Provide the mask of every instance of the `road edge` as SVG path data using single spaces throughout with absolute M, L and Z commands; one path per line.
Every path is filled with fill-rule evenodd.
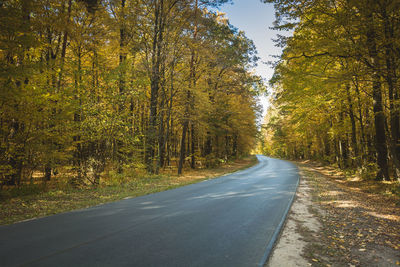
M 301 177 L 300 175 L 300 171 L 297 165 L 296 165 L 291 162 L 290 163 L 292 164 L 297 168 L 298 178 L 295 189 L 286 209 L 282 218 L 272 237 L 267 246 L 262 259 L 261 260 L 258 265 L 259 267 L 263 267 L 267 262 L 269 258 L 277 240 L 280 235 L 280 234 L 287 219 L 288 214 L 292 206 L 297 192 Z
M 50 213 L 42 216 L 38 216 L 20 220 L 7 223 L 4 224 L 0 222 L 0 227 L 23 223 L 30 221 L 36 220 L 52 216 L 56 216 L 60 214 L 78 212 L 88 209 L 93 208 L 100 206 L 109 204 L 120 201 L 125 201 L 123 200 L 146 196 L 166 191 L 178 189 L 182 187 L 189 186 L 199 183 L 206 182 L 212 180 L 221 178 L 229 175 L 247 170 L 257 166 L 260 162 L 257 156 L 259 154 L 252 154 L 249 156 L 254 156 L 256 160 L 252 163 L 247 166 L 242 167 L 231 172 L 225 173 L 220 175 L 208 177 L 204 177 L 203 179 L 185 184 L 179 185 L 175 187 L 169 187 L 164 189 L 160 191 L 149 192 L 144 194 L 136 195 L 129 195 L 125 197 L 117 199 L 114 199 L 110 201 L 101 202 L 94 204 L 88 204 L 88 205 L 76 208 L 64 210 L 54 213 Z

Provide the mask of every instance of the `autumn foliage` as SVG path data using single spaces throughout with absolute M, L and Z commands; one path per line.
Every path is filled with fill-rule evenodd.
M 265 122 L 264 152 L 284 157 L 321 160 L 327 163 L 336 163 L 343 169 L 351 168 L 359 171 L 362 176 L 375 178 L 379 180 L 389 180 L 400 176 L 400 101 L 399 77 L 400 65 L 400 11 L 400 1 L 382 0 L 342 1 L 297 1 L 290 1 L 264 1 L 275 3 L 277 14 L 276 29 L 289 29 L 293 31 L 293 37 L 279 37 L 277 41 L 284 49 L 283 55 L 275 65 L 275 74 L 271 81 L 274 90 L 273 105 Z
M 247 154 L 253 146 L 257 130 L 256 121 L 259 111 L 256 98 L 262 88 L 262 80 L 249 71 L 257 59 L 254 45 L 246 36 L 231 25 L 223 15 L 209 10 L 227 1 L 163 0 L 105 0 L 101 1 L 65 0 L 44 1 L 9 0 L 0 2 L 0 185 L 18 185 L 32 181 L 32 173 L 43 173 L 44 180 L 50 180 L 59 172 L 68 173 L 72 184 L 92 183 L 99 184 L 104 170 L 111 169 L 120 174 L 129 169 L 145 169 L 150 173 L 157 173 L 164 167 L 179 168 L 180 173 L 184 167 L 208 167 Z

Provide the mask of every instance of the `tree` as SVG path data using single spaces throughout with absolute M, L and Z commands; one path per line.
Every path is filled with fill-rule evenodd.
M 256 60 L 254 44 L 238 31 L 221 15 L 209 10 L 229 1 L 179 0 L 118 0 L 96 1 L 89 0 L 19 1 L 10 0 L 0 3 L 0 58 L 1 62 L 0 77 L 1 88 L 0 95 L 0 185 L 19 185 L 34 181 L 32 174 L 42 173 L 44 183 L 57 178 L 57 172 L 70 177 L 70 183 L 74 185 L 101 185 L 105 170 L 115 171 L 123 175 L 126 170 L 145 169 L 150 173 L 157 173 L 166 166 L 175 167 L 180 173 L 184 170 L 186 159 L 190 156 L 190 166 L 213 165 L 248 153 L 257 135 L 256 118 L 259 114 L 256 97 L 262 90 L 262 79 L 251 74 L 250 69 Z
M 352 165 L 364 170 L 374 159 L 377 167 L 376 180 L 389 179 L 389 163 L 396 174 L 399 166 L 396 147 L 398 120 L 395 105 L 395 86 L 393 82 L 396 78 L 393 62 L 398 62 L 398 56 L 394 52 L 397 42 L 390 31 L 400 26 L 396 14 L 397 1 L 364 1 L 337 1 L 329 3 L 322 1 L 265 1 L 275 3 L 278 13 L 276 29 L 295 29 L 293 37 L 289 38 L 279 37 L 279 44 L 286 47 L 281 60 L 277 65 L 275 77 L 271 81 L 276 87 L 276 103 L 279 109 L 289 110 L 287 115 L 303 114 L 301 121 L 294 120 L 292 131 L 299 131 L 302 124 L 310 126 L 324 118 L 322 124 L 313 126 L 313 130 L 302 138 L 308 144 L 306 150 L 311 150 L 315 157 L 315 152 L 312 146 L 317 143 L 325 143 L 325 154 L 329 155 L 334 151 L 336 162 L 343 168 L 347 167 L 350 159 Z M 315 119 L 313 114 L 303 113 L 303 109 L 307 106 L 309 101 L 317 105 L 327 105 Z M 319 140 L 315 135 L 322 129 L 325 137 Z M 373 124 L 368 124 L 371 120 L 369 114 L 373 114 Z M 332 131 L 333 136 L 326 135 L 326 130 Z M 361 143 L 361 157 L 357 144 Z M 317 103 L 308 97 L 311 93 L 312 99 L 318 99 Z M 303 102 L 298 96 L 308 99 Z M 322 150 L 316 154 L 322 157 Z M 375 147 L 371 146 L 375 139 Z M 348 158 L 350 151 L 352 158 Z M 328 97 L 322 97 L 325 93 Z M 332 103 L 333 98 L 336 102 Z

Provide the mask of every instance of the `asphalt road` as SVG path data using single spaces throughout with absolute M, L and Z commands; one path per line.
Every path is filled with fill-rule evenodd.
M 297 169 L 292 163 L 257 155 L 260 162 L 251 168 L 215 179 L 163 192 L 116 202 L 76 211 L 0 227 L 0 266 L 185 266 L 259 266 L 263 264 L 277 234 L 277 227 L 281 224 L 295 192 L 299 178 Z

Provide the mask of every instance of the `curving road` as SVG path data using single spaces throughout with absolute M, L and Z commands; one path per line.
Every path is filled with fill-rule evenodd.
M 260 162 L 251 168 L 215 179 L 163 192 L 116 202 L 76 211 L 0 227 L 0 266 L 186 266 L 261 266 L 266 259 L 292 200 L 298 183 L 298 172 L 296 167 L 288 162 L 257 155 Z

